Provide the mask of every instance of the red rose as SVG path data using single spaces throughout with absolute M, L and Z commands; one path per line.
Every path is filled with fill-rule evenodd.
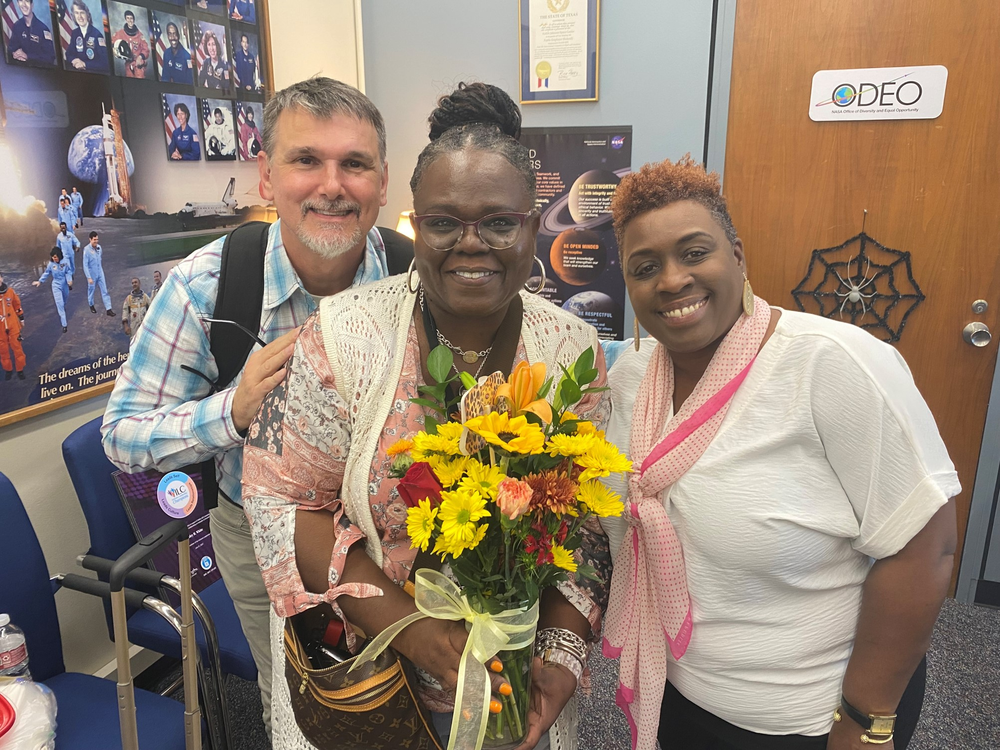
M 400 480 L 397 486 L 397 490 L 400 497 L 405 503 L 407 507 L 416 507 L 421 500 L 429 499 L 433 508 L 441 503 L 440 493 L 443 489 L 436 477 L 430 465 L 426 462 L 415 462 L 410 467 L 407 472 Z

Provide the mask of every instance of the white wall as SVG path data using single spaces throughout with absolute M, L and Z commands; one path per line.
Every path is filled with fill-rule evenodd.
M 61 443 L 77 427 L 103 413 L 108 397 L 99 397 L 0 429 L 0 470 L 9 477 L 20 494 L 40 540 L 50 572 L 84 572 L 75 565 L 75 558 L 89 548 L 89 537 L 85 521 L 62 458 Z M 349 83 L 357 83 L 357 71 L 353 0 L 324 0 L 320 14 L 317 0 L 273 0 L 270 4 L 273 37 L 272 44 L 276 84 L 280 88 L 319 72 Z M 94 673 L 115 657 L 108 635 L 101 601 L 75 592 L 63 591 L 56 596 L 67 669 Z M 237 177 L 236 196 L 242 205 L 262 202 L 256 195 L 257 166 L 250 163 L 229 163 L 229 170 L 209 170 L 210 163 L 185 164 L 182 177 L 154 191 L 165 197 L 165 206 L 151 209 L 175 211 L 189 200 L 206 201 L 219 200 L 231 173 Z M 158 137 L 147 139 L 152 152 L 147 156 L 135 154 L 137 162 L 147 158 L 163 159 L 162 124 L 155 90 L 150 106 L 136 109 L 148 113 L 149 122 L 135 123 L 140 128 L 149 128 Z
M 11 481 L 22 498 L 45 555 L 50 575 L 62 572 L 86 573 L 76 565 L 75 557 L 86 552 L 90 544 L 86 522 L 62 458 L 61 443 L 75 428 L 103 414 L 107 396 L 89 400 L 0 429 L 0 469 Z M 56 598 L 67 670 L 92 673 L 114 658 L 113 648 L 107 634 L 103 606 L 99 599 L 71 591 L 59 591 Z

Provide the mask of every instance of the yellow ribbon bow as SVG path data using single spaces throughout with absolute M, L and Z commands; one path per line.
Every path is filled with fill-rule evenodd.
M 459 666 L 455 704 L 448 750 L 481 750 L 486 730 L 491 693 L 489 675 L 484 663 L 501 651 L 513 651 L 528 647 L 534 640 L 538 617 L 538 602 L 527 609 L 511 609 L 492 615 L 475 611 L 457 584 L 439 572 L 431 569 L 421 569 L 416 573 L 415 602 L 419 611 L 400 620 L 377 636 L 358 657 L 351 669 L 377 657 L 406 626 L 426 617 L 443 620 L 466 621 L 469 635 Z

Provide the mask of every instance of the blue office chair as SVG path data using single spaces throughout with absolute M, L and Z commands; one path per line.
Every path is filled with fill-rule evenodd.
M 121 750 L 116 689 L 114 682 L 84 674 L 65 672 L 60 632 L 52 586 L 39 542 L 17 492 L 6 476 L 0 474 L 0 526 L 3 530 L 4 542 L 0 547 L 0 568 L 17 574 L 0 575 L 0 611 L 10 614 L 12 622 L 24 630 L 33 678 L 51 688 L 57 698 L 57 750 Z M 140 747 L 144 750 L 182 750 L 184 746 L 184 707 L 181 703 L 144 690 L 135 690 Z
M 137 541 L 112 477 L 116 468 L 107 458 L 102 447 L 100 431 L 101 418 L 97 418 L 76 429 L 63 442 L 64 459 L 87 521 L 91 542 L 90 555 L 115 560 Z M 257 678 L 257 669 L 230 596 L 223 581 L 219 580 L 198 594 L 212 617 L 218 637 L 221 671 L 255 682 Z M 177 634 L 161 617 L 147 610 L 139 610 L 130 614 L 128 621 L 130 642 L 177 659 L 181 656 L 180 640 Z M 203 630 L 198 622 L 197 637 L 203 659 L 209 658 Z M 113 630 L 108 609 L 109 636 Z

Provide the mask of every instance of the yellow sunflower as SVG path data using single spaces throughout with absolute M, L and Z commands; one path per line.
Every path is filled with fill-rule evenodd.
M 632 471 L 632 463 L 612 444 L 606 441 L 597 440 L 587 453 L 575 459 L 575 463 L 585 469 L 577 480 L 582 483 L 595 478 L 606 477 L 613 473 L 624 473 Z
M 466 428 L 479 435 L 488 443 L 499 447 L 512 453 L 529 454 L 538 454 L 544 451 L 545 435 L 540 425 L 529 423 L 523 415 L 511 418 L 506 413 L 500 414 L 493 412 L 487 415 L 473 418 L 466 422 Z
M 478 492 L 485 498 L 492 501 L 496 500 L 499 483 L 504 479 L 505 475 L 496 467 L 484 464 L 475 459 L 470 459 L 467 464 L 465 477 L 461 479 L 460 487 L 472 491 Z
M 411 507 L 407 512 L 407 529 L 412 548 L 418 548 L 422 551 L 426 551 L 434 529 L 434 520 L 438 512 L 438 508 L 431 508 L 430 500 L 426 498 L 418 502 L 417 506 Z
M 455 491 L 445 491 L 441 493 L 442 500 L 439 509 L 439 517 L 441 521 L 441 535 L 446 539 L 448 544 L 454 547 L 456 542 L 460 542 L 464 546 L 468 546 L 475 538 L 478 531 L 477 522 L 490 514 L 485 501 L 480 493 L 460 489 Z
M 415 461 L 423 461 L 433 455 L 457 456 L 461 454 L 459 446 L 459 439 L 461 432 L 461 425 L 454 423 L 445 423 L 438 426 L 437 434 L 431 434 L 424 432 L 420 432 L 414 435 L 412 454 Z
M 620 495 L 610 490 L 601 482 L 597 480 L 589 480 L 580 485 L 577 500 L 588 508 L 590 512 L 599 517 L 616 517 L 621 515 L 624 509 L 623 503 Z
M 576 457 L 585 454 L 591 449 L 594 444 L 596 439 L 593 435 L 585 434 L 570 435 L 560 434 L 556 434 L 551 437 L 546 446 L 546 451 L 550 456 L 555 457 L 561 456 L 568 457 Z
M 449 488 L 456 484 L 463 476 L 467 465 L 469 461 L 468 457 L 462 456 L 450 459 L 435 455 L 427 458 L 427 460 L 439 482 L 440 482 L 443 488 Z
M 576 572 L 577 568 L 577 563 L 572 552 L 560 545 L 552 545 L 551 550 L 553 557 L 553 563 L 558 567 L 569 572 Z

